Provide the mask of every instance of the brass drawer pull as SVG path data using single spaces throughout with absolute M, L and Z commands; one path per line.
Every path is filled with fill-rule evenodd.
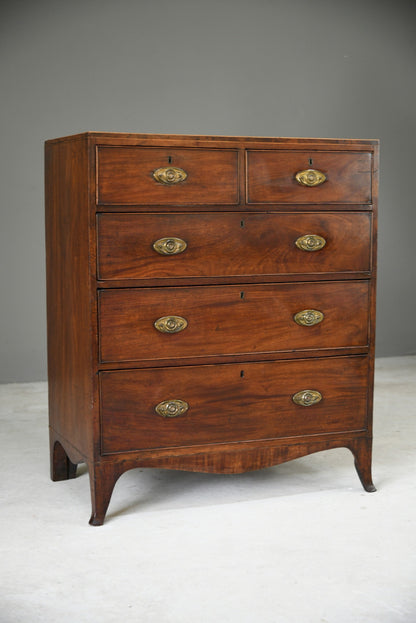
M 299 325 L 304 326 L 312 326 L 320 323 L 324 318 L 324 314 L 317 310 L 310 309 L 306 309 L 298 312 L 293 317 L 294 321 Z
M 181 332 L 186 328 L 188 324 L 186 319 L 182 317 L 178 316 L 166 316 L 158 319 L 154 322 L 154 326 L 159 332 L 164 333 L 169 333 L 169 334 Z
M 170 167 L 163 167 L 156 169 L 153 173 L 153 178 L 158 182 L 167 185 L 171 185 L 179 183 L 184 181 L 187 177 L 187 173 L 181 168 L 169 166 Z
M 166 237 L 157 240 L 152 245 L 154 250 L 161 255 L 174 255 L 179 254 L 185 251 L 187 247 L 187 243 L 183 239 L 175 237 Z
M 322 396 L 320 392 L 316 390 L 312 390 L 306 389 L 307 390 L 302 390 L 293 395 L 292 398 L 293 402 L 298 405 L 307 407 L 318 403 L 322 400 Z
M 312 187 L 320 185 L 326 181 L 326 177 L 325 174 L 318 170 L 312 169 L 306 169 L 308 170 L 303 170 L 296 173 L 295 178 L 299 184 L 305 186 Z
M 322 237 L 318 235 L 312 234 L 308 234 L 300 237 L 295 241 L 296 246 L 300 249 L 306 251 L 317 251 L 323 248 L 326 244 L 326 240 Z
M 156 405 L 155 410 L 160 416 L 170 418 L 177 417 L 186 413 L 189 407 L 188 403 L 182 400 L 178 399 L 172 399 L 163 401 Z

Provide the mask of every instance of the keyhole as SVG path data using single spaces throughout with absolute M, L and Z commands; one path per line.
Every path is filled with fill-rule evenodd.
M 243 378 L 244 376 L 244 370 L 241 370 L 240 373 L 240 377 Z
M 240 221 L 240 225 L 243 229 L 245 225 L 245 224 L 244 220 L 242 220 Z
M 240 299 L 244 299 L 244 292 L 242 292 L 244 291 L 240 292 Z
M 171 164 L 172 162 L 172 158 L 170 155 L 168 158 L 168 163 Z
M 313 166 L 313 161 L 311 157 L 309 160 L 309 165 L 312 166 Z

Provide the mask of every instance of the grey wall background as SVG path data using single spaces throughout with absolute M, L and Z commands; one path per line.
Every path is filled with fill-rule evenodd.
M 46 343 L 43 208 L 43 143 L 46 139 L 86 130 L 322 137 L 380 138 L 382 142 L 379 250 L 379 280 L 377 354 L 381 356 L 416 353 L 415 312 L 415 250 L 416 50 L 416 3 L 412 0 L 254 0 L 100 0 L 42 0 L 33 1 L 3 0 L 0 9 L 1 142 L 0 151 L 1 260 L 0 382 L 46 380 Z

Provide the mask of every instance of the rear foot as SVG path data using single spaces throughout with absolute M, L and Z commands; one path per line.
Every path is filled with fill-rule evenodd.
M 51 435 L 50 459 L 51 479 L 54 481 L 61 481 L 76 478 L 77 464 L 71 462 L 63 447 L 60 442 L 56 440 Z

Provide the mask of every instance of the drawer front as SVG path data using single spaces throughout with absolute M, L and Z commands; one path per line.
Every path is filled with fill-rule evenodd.
M 371 203 L 371 172 L 372 158 L 370 153 L 312 151 L 255 150 L 247 152 L 247 203 L 324 203 L 328 202 L 348 204 L 352 203 L 359 204 Z M 308 179 L 308 173 L 300 177 L 305 182 L 319 185 L 306 186 L 296 179 L 296 175 L 311 170 L 319 172 L 311 174 L 310 183 Z M 322 173 L 326 179 L 319 177 Z
M 246 214 L 242 213 L 142 214 L 98 214 L 98 273 L 101 280 L 172 278 L 265 275 L 370 271 L 371 213 L 349 213 Z M 323 237 L 326 242 L 324 247 L 313 252 L 306 251 L 296 246 L 296 241 L 303 236 L 311 234 Z M 182 248 L 173 246 L 169 249 L 169 243 L 174 237 L 186 243 Z M 167 248 L 156 251 L 153 244 L 162 239 Z
M 238 152 L 234 150 L 214 150 L 137 147 L 102 147 L 98 148 L 97 157 L 98 161 L 97 204 L 116 205 L 213 204 L 238 204 Z
M 367 416 L 367 388 L 368 366 L 366 357 L 334 358 L 319 360 L 219 365 L 105 372 L 100 373 L 101 397 L 101 431 L 102 453 L 124 452 L 144 449 L 242 441 L 353 431 L 365 429 Z M 295 403 L 292 397 L 304 390 L 312 390 L 321 394 L 321 401 L 306 407 Z
M 269 353 L 275 351 L 366 346 L 368 342 L 368 310 L 369 287 L 367 281 L 297 283 L 265 285 L 180 287 L 108 290 L 101 290 L 99 300 L 100 355 L 101 362 L 120 362 L 124 361 L 180 359 L 254 353 Z

